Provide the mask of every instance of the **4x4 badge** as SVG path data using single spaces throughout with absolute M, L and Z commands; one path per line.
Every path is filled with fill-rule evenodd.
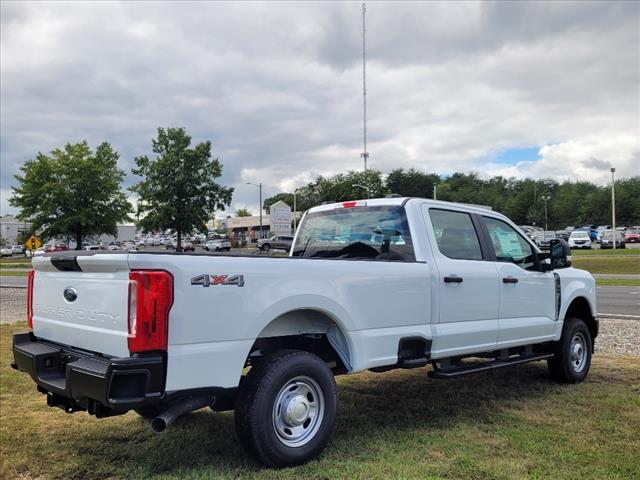
M 191 285 L 200 285 L 204 287 L 208 287 L 211 285 L 235 285 L 239 287 L 244 287 L 244 275 L 213 275 L 203 274 L 195 277 L 191 278 Z

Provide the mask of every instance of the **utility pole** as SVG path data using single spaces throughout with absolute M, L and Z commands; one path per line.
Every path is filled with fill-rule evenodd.
M 433 186 L 433 199 L 436 200 L 437 200 L 437 186 L 435 183 Z
M 366 85 L 366 30 L 365 25 L 366 5 L 364 2 L 362 5 L 362 49 L 363 71 L 363 153 L 360 154 L 364 161 L 364 171 L 367 172 L 367 165 L 369 154 L 367 151 L 367 118 Z
M 296 197 L 298 189 L 296 188 L 293 193 L 294 205 L 294 213 L 293 224 L 294 226 L 293 231 L 294 235 L 295 235 L 297 228 L 297 197 Z
M 260 227 L 259 236 L 260 240 L 262 238 L 263 230 L 263 218 L 262 191 L 262 183 L 257 184 L 249 182 L 246 182 L 247 184 L 255 186 L 259 188 L 259 213 L 260 221 L 259 219 Z
M 612 179 L 611 187 L 612 205 L 612 219 L 613 241 L 613 249 L 616 249 L 616 228 L 615 205 L 615 178 L 614 176 L 615 172 L 615 168 L 610 168 Z

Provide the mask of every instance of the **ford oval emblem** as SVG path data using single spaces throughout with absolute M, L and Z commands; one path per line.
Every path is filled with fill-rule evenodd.
M 64 298 L 69 302 L 74 302 L 77 298 L 77 290 L 71 287 L 66 287 L 63 293 Z

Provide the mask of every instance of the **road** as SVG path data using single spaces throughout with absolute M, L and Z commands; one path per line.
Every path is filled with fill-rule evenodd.
M 623 287 L 601 286 L 597 288 L 597 308 L 599 313 L 606 314 L 629 315 L 640 316 L 640 287 Z
M 597 304 L 599 314 L 610 314 L 619 315 L 623 318 L 628 315 L 640 317 L 640 287 L 626 287 L 602 286 L 597 288 Z M 19 288 L 26 289 L 27 277 L 0 276 L 0 288 Z

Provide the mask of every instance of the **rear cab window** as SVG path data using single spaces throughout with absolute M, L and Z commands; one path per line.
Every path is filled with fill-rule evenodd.
M 357 260 L 415 262 L 414 250 L 404 206 L 364 206 L 346 208 L 338 207 L 334 209 L 307 213 L 301 226 L 292 251 L 292 257 L 322 259 L 350 259 Z
M 469 213 L 431 208 L 429 213 L 438 248 L 441 253 L 451 259 L 466 260 L 482 260 L 483 257 L 478 236 Z

